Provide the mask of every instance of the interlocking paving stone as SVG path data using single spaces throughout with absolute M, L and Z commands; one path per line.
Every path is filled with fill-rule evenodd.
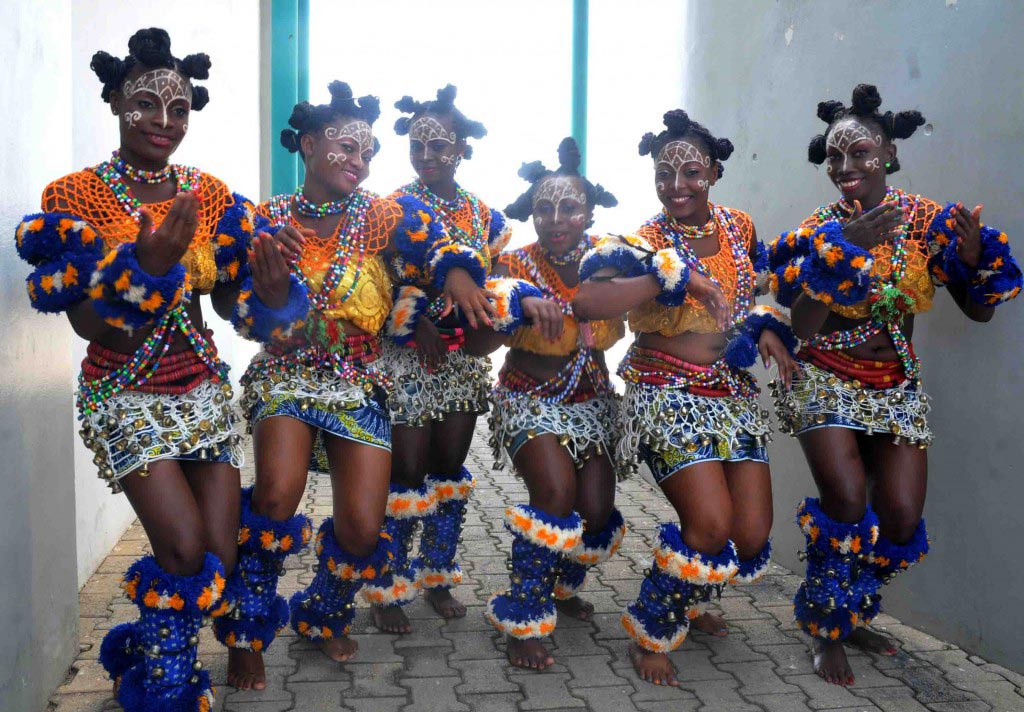
M 465 578 L 454 594 L 469 608 L 465 618 L 443 621 L 422 598 L 406 608 L 415 631 L 408 635 L 383 634 L 376 630 L 362 601 L 352 631 L 360 650 L 352 663 L 338 664 L 324 657 L 317 646 L 284 629 L 266 656 L 268 689 L 240 692 L 226 687 L 227 655 L 206 629 L 201 636 L 200 654 L 218 689 L 214 712 L 266 712 L 340 710 L 355 712 L 525 712 L 532 709 L 554 712 L 697 712 L 799 712 L 814 709 L 885 712 L 959 712 L 1024 710 L 1024 677 L 882 614 L 874 625 L 899 641 L 901 652 L 890 658 L 848 650 L 858 683 L 847 689 L 827 684 L 812 673 L 809 644 L 792 621 L 792 596 L 800 578 L 774 563 L 760 583 L 726 589 L 715 607 L 730 623 L 730 634 L 722 639 L 693 631 L 672 658 L 681 687 L 658 687 L 639 680 L 628 658 L 628 638 L 618 621 L 623 607 L 636 595 L 660 520 L 675 516 L 659 491 L 643 478 L 619 484 L 617 502 L 630 528 L 618 555 L 591 573 L 581 593 L 597 609 L 590 622 L 562 617 L 548 647 L 558 662 L 542 673 L 508 666 L 505 642 L 482 616 L 490 593 L 507 588 L 506 560 L 512 539 L 501 523 L 506 505 L 526 501 L 525 487 L 512 473 L 488 471 L 492 459 L 479 428 L 467 463 L 480 482 L 469 503 L 466 532 L 461 548 Z M 54 692 L 48 712 L 103 712 L 120 709 L 111 694 L 111 685 L 96 660 L 101 637 L 115 624 L 136 618 L 137 610 L 123 597 L 119 585 L 123 568 L 150 549 L 141 526 L 134 524 L 80 591 L 80 653 L 66 682 Z M 303 509 L 317 521 L 330 513 L 331 499 L 329 477 L 310 475 Z M 310 583 L 315 556 L 290 557 L 278 590 L 285 596 Z M 252 481 L 251 467 L 243 469 L 243 479 Z

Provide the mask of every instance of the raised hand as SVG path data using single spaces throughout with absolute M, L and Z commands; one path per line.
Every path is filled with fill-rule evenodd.
M 981 222 L 980 217 L 983 206 L 978 204 L 972 211 L 968 212 L 962 203 L 958 203 L 950 212 L 956 219 L 954 230 L 958 236 L 957 243 L 957 252 L 961 260 L 971 269 L 975 269 L 980 261 L 982 249 L 980 232 L 981 228 Z
M 288 265 L 274 238 L 264 233 L 258 233 L 253 240 L 249 259 L 254 291 L 259 298 L 268 308 L 275 309 L 282 307 L 287 303 L 290 286 L 290 273 Z
M 564 326 L 564 316 L 559 306 L 553 301 L 536 297 L 527 297 L 521 300 L 522 315 L 531 322 L 532 326 L 549 340 L 556 341 L 561 337 Z
M 897 235 L 904 221 L 907 217 L 898 204 L 890 202 L 883 203 L 864 213 L 860 201 L 855 201 L 853 212 L 843 228 L 843 236 L 848 242 L 868 250 L 877 245 L 886 242 Z
M 421 364 L 431 372 L 439 368 L 447 355 L 447 350 L 445 342 L 438 329 L 431 320 L 424 316 L 420 316 L 417 321 L 414 334 L 414 340 Z
M 182 259 L 190 245 L 197 227 L 200 198 L 193 193 L 179 193 L 175 197 L 170 209 L 159 227 L 153 230 L 153 215 L 145 206 L 140 209 L 140 224 L 136 239 L 136 253 L 140 266 L 145 272 L 154 276 L 163 276 Z
M 731 308 L 725 295 L 716 283 L 693 269 L 686 287 L 687 294 L 692 296 L 703 304 L 714 319 L 720 331 L 725 332 L 730 328 L 731 318 Z
M 793 375 L 796 369 L 796 363 L 777 334 L 769 329 L 763 329 L 758 342 L 758 348 L 763 364 L 766 368 L 774 361 L 777 366 L 779 377 L 785 385 L 786 391 L 791 388 Z
M 441 316 L 445 316 L 450 313 L 454 303 L 458 305 L 471 327 L 475 329 L 481 324 L 492 327 L 492 318 L 497 316 L 497 311 L 493 304 L 490 300 L 496 298 L 493 294 L 484 288 L 477 286 L 467 271 L 461 268 L 453 268 L 448 271 L 443 289 L 444 309 Z

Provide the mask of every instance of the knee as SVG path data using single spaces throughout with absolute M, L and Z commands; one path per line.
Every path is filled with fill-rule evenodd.
M 354 556 L 363 557 L 370 555 L 376 549 L 380 535 L 382 520 L 378 517 L 359 515 L 348 515 L 334 518 L 334 531 L 336 539 L 343 549 Z
M 202 569 L 205 558 L 206 546 L 197 531 L 182 530 L 169 533 L 169 541 L 162 543 L 154 542 L 154 555 L 160 567 L 170 574 L 178 576 L 190 576 L 196 574 Z
M 405 487 L 414 488 L 418 487 L 423 484 L 426 473 L 426 467 L 414 458 L 393 457 L 391 468 L 391 480 L 395 483 Z
M 562 517 L 568 516 L 573 510 L 575 502 L 575 482 L 569 478 L 548 478 L 544 482 L 536 483 L 531 487 L 530 500 L 531 505 L 551 515 Z
M 912 538 L 921 519 L 921 508 L 915 503 L 906 500 L 902 501 L 891 502 L 879 507 L 878 511 L 881 534 L 894 543 L 899 544 L 905 543 Z
M 867 497 L 864 488 L 852 482 L 840 481 L 821 493 L 821 505 L 824 512 L 832 519 L 839 522 L 852 523 L 860 521 L 865 516 L 867 505 Z
M 252 507 L 255 512 L 276 521 L 284 521 L 295 515 L 303 492 L 294 492 L 282 484 L 271 482 L 258 482 L 255 488 L 252 501 Z
M 727 508 L 722 508 L 703 513 L 684 526 L 683 533 L 683 539 L 687 545 L 699 552 L 711 555 L 717 554 L 723 550 L 730 539 L 731 519 L 731 511 L 722 511 Z

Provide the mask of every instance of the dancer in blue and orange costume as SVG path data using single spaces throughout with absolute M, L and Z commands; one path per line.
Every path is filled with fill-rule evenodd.
M 297 104 L 280 139 L 288 150 L 300 153 L 306 168 L 304 184 L 292 194 L 278 195 L 259 205 L 259 213 L 281 228 L 275 235 L 279 248 L 253 260 L 251 291 L 246 282 L 232 320 L 241 334 L 264 345 L 243 376 L 243 406 L 255 438 L 256 485 L 243 499 L 241 550 L 253 564 L 241 568 L 250 575 L 228 582 L 241 590 L 241 603 L 216 630 L 226 640 L 233 635 L 232 679 L 236 686 L 261 688 L 266 684 L 261 652 L 289 613 L 292 626 L 303 638 L 319 642 L 326 655 L 339 662 L 352 658 L 358 645 L 347 636 L 354 614 L 354 599 L 361 586 L 386 574 L 391 552 L 390 535 L 382 533 L 391 464 L 391 429 L 385 401 L 392 384 L 375 363 L 380 353 L 378 336 L 392 307 L 392 285 L 408 279 L 429 283 L 443 295 L 442 313 L 455 303 L 471 323 L 488 322 L 493 311 L 482 285 L 486 276 L 477 253 L 450 241 L 427 207 L 414 197 L 382 198 L 361 188 L 378 147 L 371 128 L 379 113 L 379 101 L 370 95 L 355 99 L 348 84 L 336 81 L 330 84 L 331 103 L 319 105 Z M 279 547 L 277 542 L 305 528 L 305 518 L 298 511 L 310 468 L 331 474 L 334 515 L 323 522 L 315 538 L 318 568 L 310 586 L 292 596 L 287 608 L 275 592 L 282 558 L 299 547 Z
M 637 457 L 643 458 L 680 520 L 662 524 L 651 567 L 646 571 L 639 595 L 623 615 L 622 622 L 633 641 L 630 653 L 639 677 L 657 684 L 678 685 L 667 653 L 679 646 L 713 591 L 731 582 L 754 582 L 768 569 L 772 515 L 771 486 L 766 447 L 770 427 L 756 403 L 757 384 L 746 370 L 758 357 L 777 362 L 784 375 L 790 372 L 795 341 L 785 319 L 772 309 L 755 305 L 755 269 L 760 247 L 748 214 L 708 202 L 709 190 L 722 175 L 722 165 L 734 148 L 677 109 L 664 115 L 665 131 L 643 136 L 639 153 L 653 157 L 655 186 L 664 209 L 632 235 L 603 237 L 581 263 L 583 283 L 574 305 L 579 316 L 604 317 L 628 312 L 629 326 L 638 334 L 618 372 L 627 383 L 622 416 L 624 433 L 617 452 L 622 463 L 635 469 Z M 722 634 L 725 621 L 705 615 L 702 622 L 714 633 Z
M 476 481 L 465 465 L 478 414 L 486 411 L 490 380 L 490 359 L 465 353 L 463 325 L 456 313 L 440 318 L 443 301 L 437 289 L 423 282 L 399 287 L 387 325 L 382 362 L 396 384 L 389 398 L 394 451 L 386 530 L 392 537 L 394 559 L 389 574 L 363 589 L 363 596 L 373 604 L 374 623 L 385 632 L 407 633 L 412 629 L 403 609 L 423 589 L 436 612 L 444 618 L 464 617 L 467 608 L 450 593 L 463 577 L 456 559 L 469 494 Z M 503 216 L 456 183 L 456 168 L 473 153 L 466 139 L 483 137 L 487 132 L 481 123 L 469 119 L 455 106 L 456 88 L 450 84 L 437 92 L 436 99 L 420 103 L 407 95 L 394 105 L 406 114 L 395 123 L 398 135 L 409 135 L 410 159 L 418 179 L 398 189 L 391 197 L 413 196 L 427 205 L 453 241 L 475 252 L 486 272 L 510 236 Z M 416 559 L 410 555 L 418 524 L 423 523 Z
M 505 212 L 517 220 L 532 218 L 538 241 L 499 256 L 496 274 L 502 278 L 488 284 L 497 295 L 501 316 L 492 331 L 471 333 L 471 348 L 494 348 L 501 343 L 510 347 L 492 395 L 491 440 L 498 466 L 511 462 L 529 490 L 529 503 L 508 507 L 504 523 L 513 536 L 510 567 L 511 589 L 490 598 L 486 614 L 493 625 L 507 636 L 507 657 L 513 665 L 541 670 L 555 662 L 541 640 L 555 629 L 557 611 L 585 620 L 593 614 L 593 606 L 578 596 L 589 568 L 608 559 L 619 548 L 625 529 L 622 516 L 614 507 L 615 475 L 610 457 L 617 438 L 616 417 L 618 402 L 609 380 L 603 352 L 624 336 L 622 316 L 589 323 L 580 322 L 570 306 L 578 288 L 578 262 L 593 240 L 585 231 L 592 224 L 594 206 L 614 207 L 616 200 L 608 191 L 579 174 L 580 152 L 571 137 L 559 145 L 559 168 L 551 172 L 539 162 L 524 164 L 519 174 L 532 184 Z
M 192 111 L 202 110 L 210 98 L 205 89 L 192 83 L 207 78 L 211 60 L 203 53 L 174 58 L 167 32 L 152 27 L 133 34 L 125 59 L 97 51 L 90 65 L 103 84 L 102 96 L 119 122 L 120 146 L 107 161 L 56 180 L 42 193 L 42 213 L 27 216 L 17 229 L 17 250 L 34 268 L 27 281 L 32 305 L 46 313 L 66 312 L 75 332 L 90 342 L 81 372 L 77 401 L 83 442 L 92 451 L 101 476 L 115 492 L 124 491 L 148 535 L 153 551 L 127 570 L 122 587 L 140 612 L 138 620 L 113 627 L 101 644 L 99 660 L 113 680 L 119 701 L 127 711 L 210 710 L 213 699 L 209 676 L 197 658 L 198 635 L 204 616 L 221 614 L 225 576 L 235 570 L 242 451 L 232 411 L 228 372 L 203 324 L 200 294 L 210 294 L 214 309 L 227 319 L 247 273 L 247 252 L 253 242 L 254 206 L 211 175 L 168 161 L 184 138 Z
M 896 654 L 893 641 L 866 628 L 880 609 L 880 586 L 922 559 L 928 551 L 928 538 L 922 516 L 926 491 L 929 401 L 921 386 L 921 368 L 911 343 L 915 315 L 930 310 L 936 286 L 946 286 L 959 308 L 973 321 L 989 321 L 997 305 L 1019 294 L 1022 274 L 1010 251 L 1006 235 L 980 222 L 981 205 L 969 210 L 961 203 L 940 204 L 887 185 L 887 176 L 900 168 L 894 139 L 908 139 L 925 120 L 918 111 L 879 112 L 881 99 L 875 86 L 859 84 L 854 90 L 851 107 L 834 100 L 818 104 L 818 115 L 829 127 L 809 143 L 809 161 L 825 165 L 829 178 L 842 194 L 839 201 L 818 208 L 799 228 L 780 236 L 771 246 L 772 287 L 780 304 L 791 308 L 794 332 L 804 340 L 792 389 L 775 393 L 778 414 L 786 430 L 799 438 L 820 495 L 802 501 L 796 519 L 807 540 L 807 573 L 795 599 L 797 623 L 815 640 L 814 671 L 830 682 L 847 686 L 855 680 L 843 647 L 847 642 L 880 654 Z

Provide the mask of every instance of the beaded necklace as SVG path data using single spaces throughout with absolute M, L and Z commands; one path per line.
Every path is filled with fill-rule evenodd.
M 267 205 L 271 223 L 275 226 L 281 227 L 291 224 L 292 215 L 291 212 L 291 202 L 294 194 L 280 194 L 272 197 L 267 201 Z
M 900 328 L 906 313 L 914 304 L 913 298 L 901 291 L 898 286 L 906 272 L 908 261 L 907 243 L 913 218 L 917 211 L 921 196 L 907 194 L 903 191 L 888 187 L 883 202 L 896 203 L 909 218 L 902 223 L 899 232 L 893 239 L 892 269 L 890 279 L 885 281 L 877 280 L 872 284 L 869 296 L 871 307 L 871 319 L 853 329 L 815 336 L 808 342 L 810 346 L 825 350 L 846 350 L 865 343 L 884 330 L 892 341 L 908 378 L 917 378 L 920 371 L 920 362 L 914 354 L 910 343 Z M 817 208 L 814 215 L 820 222 L 834 221 L 845 224 L 854 209 L 844 201 Z
M 560 256 L 552 253 L 541 245 L 540 249 L 545 259 L 553 265 L 560 267 L 567 266 L 574 263 L 578 263 L 582 258 L 584 254 L 591 246 L 590 240 L 585 234 L 582 240 L 570 251 Z
M 484 211 L 477 197 L 456 184 L 456 198 L 450 201 L 445 200 L 428 189 L 419 179 L 400 188 L 398 192 L 406 193 L 420 200 L 438 217 L 452 239 L 477 251 L 482 251 L 488 240 L 484 228 Z M 469 233 L 456 224 L 455 217 L 467 202 L 470 208 L 471 222 Z
M 91 169 L 113 193 L 119 205 L 135 220 L 139 220 L 142 203 L 136 198 L 118 170 L 117 163 L 113 155 L 112 159 L 99 164 Z M 198 168 L 173 164 L 168 167 L 173 173 L 177 183 L 177 192 L 192 192 L 198 189 L 201 173 Z
M 298 186 L 293 194 L 296 211 L 307 217 L 316 218 L 322 218 L 331 215 L 338 215 L 342 213 L 346 210 L 348 203 L 348 197 L 341 200 L 330 201 L 323 203 L 315 203 L 305 198 L 302 186 Z
M 158 184 L 170 180 L 172 173 L 172 165 L 168 164 L 156 171 L 151 171 L 139 169 L 131 165 L 121 157 L 119 149 L 113 151 L 111 160 L 114 164 L 116 170 L 122 175 L 135 182 L 150 184 Z
M 754 275 L 752 270 L 743 268 L 750 261 L 740 229 L 732 215 L 726 208 L 710 204 L 713 221 L 726 237 L 737 272 L 736 299 L 732 307 L 732 328 L 745 319 L 754 302 Z M 688 243 L 685 231 L 681 229 L 686 227 L 672 220 L 664 211 L 645 223 L 654 227 L 671 239 L 673 246 L 687 265 L 712 281 L 721 288 L 722 285 L 695 253 Z
M 574 317 L 571 302 L 576 295 L 578 287 L 567 287 L 548 261 L 548 253 L 538 245 L 537 253 L 544 259 L 540 261 L 535 259 L 533 252 L 528 248 L 517 250 L 513 253 L 517 258 L 527 275 L 526 280 L 533 284 L 543 292 L 545 296 L 558 304 L 564 315 Z M 592 246 L 594 239 L 586 234 L 578 247 L 582 247 L 580 255 Z
M 704 239 L 710 237 L 714 234 L 716 226 L 716 220 L 713 212 L 714 206 L 709 203 L 708 206 L 712 214 L 707 223 L 702 226 L 697 226 L 687 225 L 666 214 L 667 221 L 673 231 L 690 240 Z

